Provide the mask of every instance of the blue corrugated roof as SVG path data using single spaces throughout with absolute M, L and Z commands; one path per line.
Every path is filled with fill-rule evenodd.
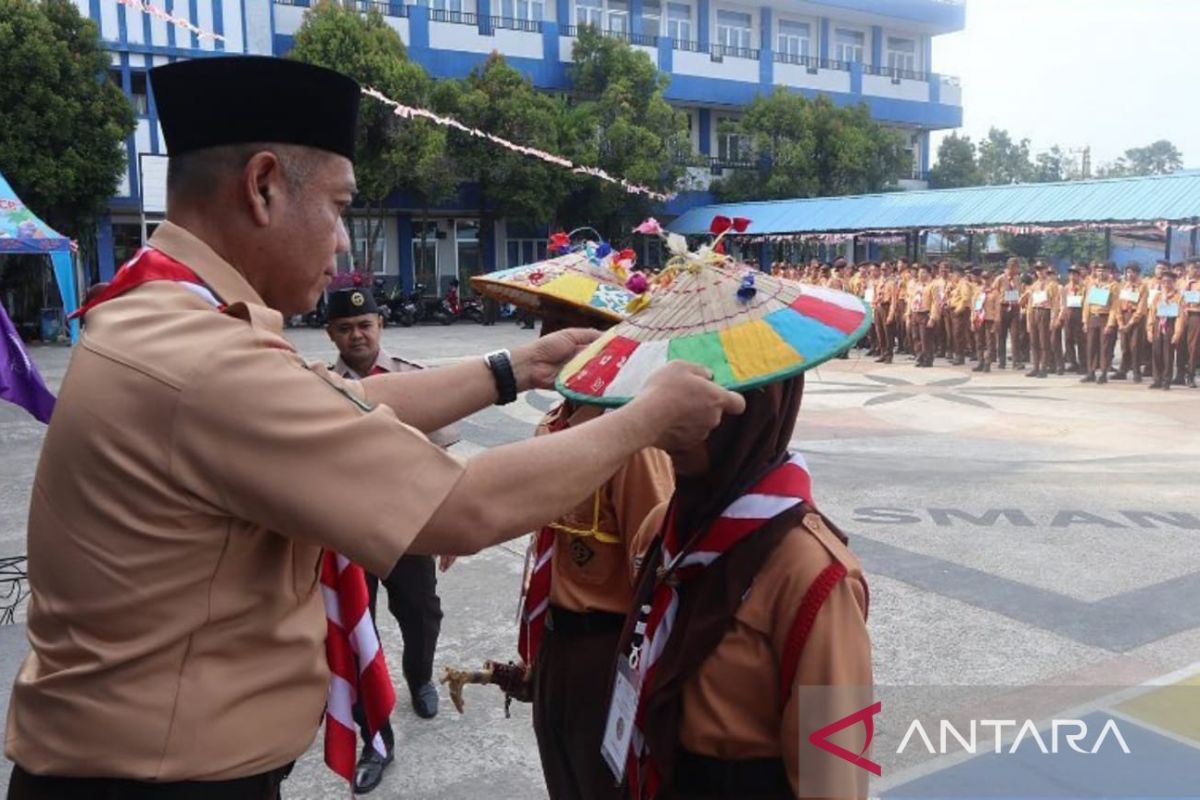
M 691 209 L 668 226 L 673 231 L 686 234 L 707 234 L 714 215 L 750 218 L 749 234 L 775 234 L 869 230 L 950 229 L 1006 225 L 1049 225 L 1062 223 L 1101 222 L 1124 223 L 1191 220 L 1200 217 L 1200 171 L 1187 171 L 1161 176 L 898 192 L 851 196 L 718 204 Z

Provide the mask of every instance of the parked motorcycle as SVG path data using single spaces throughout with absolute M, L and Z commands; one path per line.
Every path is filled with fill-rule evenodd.
M 392 318 L 402 326 L 409 327 L 416 323 L 429 321 L 447 325 L 453 321 L 453 317 L 448 308 L 445 300 L 436 296 L 426 296 L 424 284 L 416 284 L 412 292 L 405 295 L 401 293 L 388 302 Z

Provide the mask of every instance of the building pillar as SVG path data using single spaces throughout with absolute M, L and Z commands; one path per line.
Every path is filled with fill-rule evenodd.
M 920 163 L 921 179 L 926 181 L 930 169 L 931 143 L 930 131 L 926 130 L 921 132 L 919 140 L 920 142 Z
M 97 225 L 96 251 L 99 281 L 104 282 L 112 281 L 116 268 L 111 214 L 105 213 L 99 217 Z
M 773 77 L 773 38 L 774 21 L 771 7 L 763 6 L 760 11 L 760 84 L 763 88 L 764 93 L 769 93 L 774 82 Z
M 643 7 L 643 0 L 630 0 L 630 33 L 633 35 L 640 35 L 642 31 Z M 667 9 L 663 8 L 661 12 L 665 13 Z
M 883 31 L 881 26 L 873 26 L 871 30 L 872 41 L 871 44 L 871 64 L 878 68 L 884 66 L 883 49 Z
M 699 45 L 701 50 L 705 52 L 709 51 L 710 47 L 710 0 L 698 0 L 697 9 L 697 28 Z
M 413 249 L 413 220 L 411 214 L 403 214 L 398 216 L 397 220 L 399 256 L 399 280 L 402 291 L 406 293 L 411 292 L 415 281 L 414 276 Z
M 697 113 L 698 121 L 699 151 L 701 155 L 707 156 L 711 156 L 712 152 L 711 141 L 711 111 L 706 108 L 699 108 Z
M 1165 254 L 1165 258 L 1167 262 L 1171 262 L 1172 256 L 1172 242 L 1174 230 L 1173 226 L 1168 225 L 1166 231 Z
M 1105 259 L 1106 261 L 1110 259 L 1112 250 L 1111 243 L 1111 227 L 1106 226 L 1104 230 L 1104 239 Z
M 477 14 L 477 24 L 480 35 L 489 36 L 493 34 L 492 23 L 491 18 L 493 15 L 491 4 L 491 0 L 477 0 L 476 4 Z
M 820 60 L 823 62 L 829 60 L 829 50 L 830 26 L 828 17 L 820 17 L 819 54 Z
M 500 268 L 497 263 L 497 242 L 496 229 L 499 223 L 494 220 L 490 226 L 480 225 L 480 242 L 482 266 L 482 272 L 486 273 L 495 271 Z

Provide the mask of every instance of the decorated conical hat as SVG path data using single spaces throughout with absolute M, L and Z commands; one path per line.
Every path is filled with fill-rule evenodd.
M 623 287 L 623 273 L 614 270 L 615 264 L 612 254 L 602 259 L 588 253 L 595 248 L 588 248 L 558 256 L 538 263 L 506 269 L 471 278 L 472 287 L 479 292 L 502 302 L 510 303 L 538 314 L 553 313 L 556 307 L 592 314 L 608 321 L 619 321 L 626 317 L 626 308 L 635 295 Z
M 710 252 L 686 260 L 686 266 L 666 269 L 653 287 L 648 304 L 600 337 L 561 371 L 556 388 L 566 397 L 582 403 L 611 406 L 621 405 L 639 394 L 651 374 L 668 360 L 681 359 L 708 367 L 719 385 L 740 392 L 800 374 L 847 349 L 869 329 L 872 311 L 860 298 L 844 292 L 780 279 Z

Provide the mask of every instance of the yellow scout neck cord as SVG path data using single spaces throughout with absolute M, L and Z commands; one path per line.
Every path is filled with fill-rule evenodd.
M 594 498 L 592 524 L 590 530 L 572 527 L 559 522 L 551 523 L 548 527 L 556 531 L 560 531 L 573 536 L 592 537 L 600 542 L 608 544 L 619 544 L 622 540 L 617 536 L 603 532 L 599 529 L 601 494 L 601 490 L 597 489 Z

